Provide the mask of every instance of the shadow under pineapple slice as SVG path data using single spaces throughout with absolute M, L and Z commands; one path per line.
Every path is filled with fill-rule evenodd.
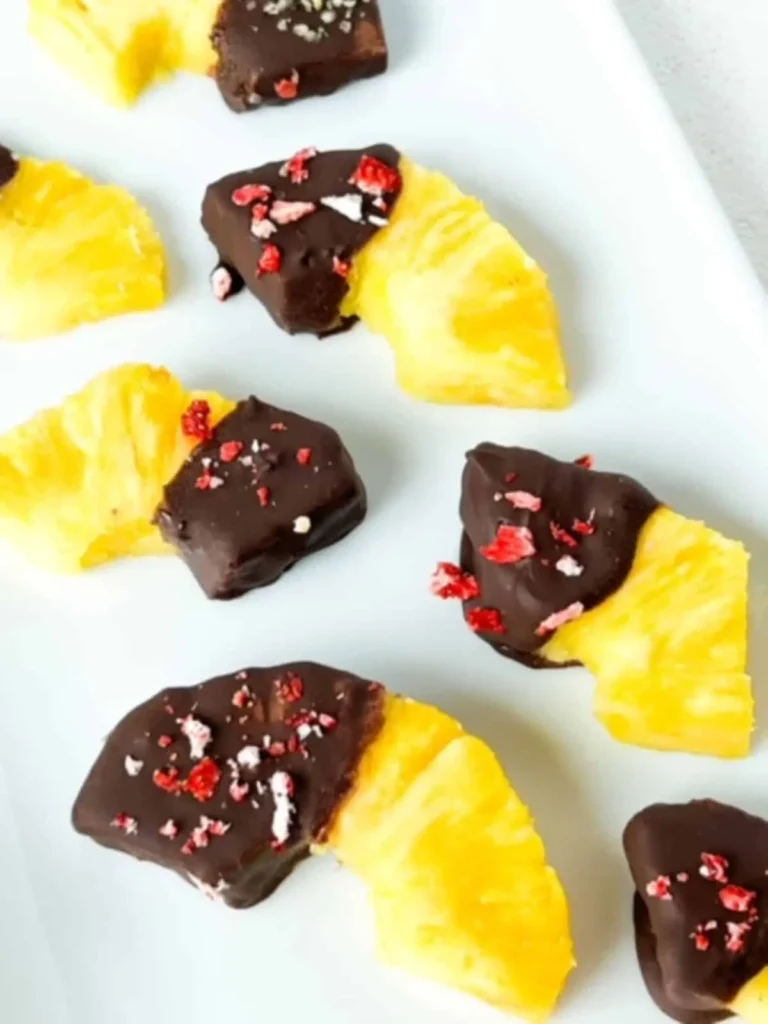
M 417 166 L 388 144 L 359 150 L 324 152 L 308 149 L 287 160 L 228 175 L 208 187 L 201 220 L 221 260 L 219 298 L 227 298 L 243 282 L 285 331 L 323 336 L 348 329 L 358 318 L 392 344 L 400 386 L 415 397 L 426 401 L 559 409 L 570 404 L 560 343 L 557 311 L 544 273 L 501 224 L 494 222 L 479 200 L 466 196 L 446 177 Z
M 172 552 L 151 521 L 167 484 L 198 442 L 181 431 L 181 416 L 195 399 L 208 402 L 214 424 L 234 408 L 234 404 L 214 393 L 188 392 L 167 370 L 129 364 L 102 374 L 56 408 L 46 410 L 0 438 L 0 532 L 39 566 L 58 572 L 76 572 L 122 556 Z
M 483 444 L 468 454 L 462 490 L 462 566 L 442 565 L 432 582 L 435 594 L 462 599 L 468 626 L 501 653 L 536 668 L 583 664 L 596 676 L 595 713 L 616 739 L 637 745 L 725 757 L 748 755 L 754 715 L 751 681 L 746 672 L 748 556 L 744 546 L 662 506 L 645 488 L 626 476 L 596 472 L 587 465 L 564 463 L 533 451 Z
M 165 298 L 165 257 L 162 244 L 149 216 L 128 192 L 116 186 L 97 185 L 66 164 L 13 158 L 11 175 L 0 186 L 0 340 L 23 341 L 61 333 L 79 325 L 131 312 L 151 310 L 161 305 Z

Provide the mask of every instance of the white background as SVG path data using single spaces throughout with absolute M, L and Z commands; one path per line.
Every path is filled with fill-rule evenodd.
M 216 387 L 235 396 L 251 390 L 339 428 L 369 488 L 371 510 L 368 522 L 340 545 L 309 560 L 276 585 L 229 605 L 205 602 L 180 561 L 125 562 L 76 579 L 51 579 L 5 554 L 0 562 L 0 1015 L 3 1024 L 234 1024 L 251 1019 L 326 1024 L 487 1024 L 500 1018 L 491 1010 L 378 967 L 365 896 L 352 878 L 323 861 L 306 866 L 263 906 L 245 914 L 213 906 L 169 875 L 100 849 L 69 830 L 68 809 L 103 737 L 121 713 L 166 685 L 199 680 L 241 666 L 310 656 L 383 681 L 395 689 L 443 706 L 493 746 L 535 817 L 571 900 L 579 962 L 558 1019 L 579 1024 L 653 1024 L 661 1019 L 644 993 L 634 960 L 629 919 L 630 888 L 620 849 L 620 832 L 630 815 L 652 800 L 714 795 L 768 815 L 764 780 L 768 759 L 760 728 L 753 759 L 734 764 L 627 748 L 614 743 L 591 718 L 592 683 L 581 672 L 534 673 L 501 658 L 462 627 L 459 610 L 428 597 L 425 585 L 434 562 L 456 552 L 458 482 L 465 449 L 484 439 L 529 444 L 566 458 L 592 451 L 600 467 L 633 473 L 673 506 L 744 540 L 753 552 L 753 669 L 758 679 L 768 666 L 766 614 L 768 475 L 764 471 L 767 320 L 763 295 L 649 78 L 604 0 L 470 0 L 383 0 L 394 56 L 391 74 L 324 100 L 238 119 L 226 112 L 209 82 L 184 80 L 158 91 L 130 113 L 117 114 L 86 95 L 24 39 L 22 5 L 13 3 L 0 35 L 0 136 L 20 151 L 64 158 L 100 178 L 117 178 L 145 200 L 170 244 L 173 300 L 159 313 L 102 324 L 41 345 L 0 347 L 0 429 L 6 429 L 110 365 L 134 358 L 166 363 L 191 385 Z M 203 187 L 223 173 L 289 154 L 304 145 L 363 145 L 389 138 L 418 160 L 441 168 L 484 199 L 549 271 L 563 315 L 564 341 L 576 402 L 565 414 L 445 408 L 414 403 L 395 390 L 388 346 L 361 330 L 324 343 L 282 336 L 248 296 L 219 308 L 206 292 L 212 253 L 196 221 Z

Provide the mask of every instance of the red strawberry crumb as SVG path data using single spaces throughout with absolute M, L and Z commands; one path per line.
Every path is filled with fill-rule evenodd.
M 180 831 L 180 828 L 176 822 L 172 819 L 168 819 L 163 826 L 159 827 L 159 834 L 169 839 L 175 839 L 178 835 Z
M 304 683 L 301 677 L 293 673 L 289 673 L 285 678 L 278 681 L 277 686 L 278 698 L 285 703 L 294 703 L 301 700 L 304 694 Z
M 314 147 L 308 147 L 298 152 L 280 168 L 280 175 L 283 177 L 289 177 L 293 184 L 301 184 L 309 179 L 309 171 L 305 165 L 317 155 L 317 149 Z
M 215 490 L 224 484 L 223 478 L 211 474 L 210 470 L 206 469 L 195 481 L 195 488 L 202 491 L 211 490 Z
M 352 268 L 350 261 L 344 261 L 334 254 L 333 259 L 333 272 L 344 279 L 348 278 Z
M 333 731 L 338 725 L 338 720 L 333 716 L 326 713 L 320 713 L 318 717 L 318 721 L 321 727 L 329 731 Z
M 243 450 L 244 444 L 239 441 L 228 441 L 221 445 L 219 453 L 221 461 L 227 463 L 234 462 Z
M 207 757 L 194 766 L 184 784 L 184 790 L 201 803 L 212 799 L 221 777 L 221 770 L 210 757 Z
M 555 541 L 571 548 L 578 548 L 579 542 L 575 538 L 554 521 L 550 521 L 550 531 Z
M 466 620 L 470 628 L 474 632 L 484 632 L 496 634 L 505 634 L 506 630 L 501 613 L 498 609 L 481 607 L 476 607 L 467 612 Z
M 718 894 L 721 902 L 725 908 L 731 911 L 742 913 L 746 913 L 751 909 L 751 905 L 757 897 L 757 893 L 743 888 L 737 885 L 729 884 L 724 887 Z
M 213 820 L 205 818 L 201 820 L 201 825 L 205 826 L 210 835 L 217 837 L 223 837 L 230 829 L 232 824 L 219 820 Z
M 239 709 L 243 709 L 247 704 L 251 696 L 248 686 L 244 684 L 234 692 L 232 699 L 232 705 Z
M 553 632 L 564 625 L 579 618 L 585 611 L 584 605 L 580 602 L 574 602 L 566 608 L 558 612 L 552 614 L 539 625 L 536 631 L 536 636 L 546 636 Z
M 517 480 L 519 474 L 514 472 L 506 474 L 505 479 L 506 484 L 510 484 Z
M 174 767 L 170 767 L 166 770 L 155 769 L 152 776 L 154 784 L 159 788 L 173 795 L 178 794 L 183 788 L 181 781 L 179 779 L 179 770 Z
M 574 460 L 574 464 L 589 470 L 593 469 L 595 460 L 593 455 L 589 454 L 586 454 Z
M 400 187 L 401 179 L 399 171 L 390 167 L 376 158 L 366 155 L 361 158 L 358 166 L 349 179 L 349 183 L 356 186 L 360 191 L 373 196 L 380 196 L 387 192 L 394 192 Z
M 296 753 L 299 749 L 299 740 L 296 734 L 291 734 L 287 742 L 287 751 L 290 753 Z
M 505 524 L 499 526 L 497 532 L 495 540 L 489 545 L 480 548 L 480 553 L 488 560 L 500 564 L 514 564 L 526 558 L 533 556 L 536 552 L 531 531 L 526 527 Z
M 664 901 L 672 901 L 671 886 L 671 880 L 669 876 L 661 875 L 648 883 L 645 888 L 648 896 Z
M 686 872 L 681 872 L 676 875 L 677 881 L 681 883 L 688 883 L 690 875 Z
M 699 869 L 700 875 L 707 879 L 723 885 L 727 884 L 729 880 L 727 874 L 729 862 L 726 858 L 720 855 L 708 853 L 702 853 L 701 858 L 702 864 Z
M 270 199 L 272 189 L 269 186 L 257 184 L 247 184 L 235 190 L 232 195 L 232 201 L 236 206 L 245 207 L 257 201 Z
M 726 922 L 726 927 L 728 934 L 728 938 L 725 944 L 727 950 L 734 953 L 743 953 L 745 946 L 745 937 L 751 930 L 751 925 L 746 922 L 742 923 Z
M 269 206 L 264 203 L 257 203 L 253 208 L 251 212 L 252 220 L 257 223 L 265 221 L 269 215 Z
M 296 454 L 296 461 L 303 466 L 308 466 L 312 459 L 312 448 L 299 448 Z
M 211 423 L 211 409 L 209 403 L 203 400 L 194 400 L 188 407 L 181 417 L 181 431 L 186 436 L 201 441 L 205 441 L 211 438 L 213 434 Z
M 479 597 L 479 588 L 476 578 L 471 574 L 462 570 L 459 566 L 448 562 L 439 562 L 432 576 L 430 582 L 430 592 L 435 596 L 445 599 L 459 599 L 463 601 L 470 600 Z
M 120 828 L 126 835 L 132 835 L 138 833 L 138 823 L 135 818 L 123 812 L 119 812 L 111 822 L 112 827 Z
M 536 512 L 540 511 L 542 507 L 542 499 L 525 491 L 511 491 L 504 494 L 504 498 L 512 504 L 516 508 Z
M 182 846 L 180 851 L 182 855 L 189 856 L 196 852 L 197 846 L 193 839 L 189 837 Z
M 284 423 L 280 422 L 272 423 L 269 429 L 275 432 L 286 432 L 288 428 Z
M 709 937 L 703 932 L 698 931 L 691 937 L 693 937 L 696 950 L 704 952 L 710 948 L 711 943 Z
M 270 500 L 270 489 L 264 485 L 257 488 L 256 493 L 260 503 L 261 507 L 268 507 Z
M 279 272 L 282 264 L 282 254 L 276 245 L 269 243 L 265 245 L 257 266 L 257 278 L 267 274 Z
M 286 743 L 279 741 L 273 741 L 267 748 L 267 752 L 270 756 L 278 758 L 284 756 L 286 753 Z
M 250 785 L 247 783 L 241 783 L 234 779 L 230 784 L 229 791 L 230 798 L 236 803 L 241 803 L 246 799 L 250 790 Z
M 296 222 L 314 213 L 317 208 L 316 204 L 311 202 L 276 200 L 273 204 L 270 210 L 270 219 L 278 225 L 283 226 Z
M 277 96 L 284 100 L 291 100 L 296 98 L 298 94 L 300 77 L 298 71 L 293 70 L 290 77 L 282 79 L 276 82 L 274 86 L 274 90 Z
M 159 737 L 157 742 L 158 746 L 164 749 L 170 746 L 173 742 L 173 738 L 166 734 L 164 734 Z
M 583 536 L 590 536 L 594 534 L 596 528 L 593 521 L 584 521 L 577 519 L 575 519 L 572 525 L 572 530 L 576 533 Z

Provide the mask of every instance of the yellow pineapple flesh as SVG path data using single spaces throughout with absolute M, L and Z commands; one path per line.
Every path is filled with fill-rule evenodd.
M 731 1011 L 746 1024 L 768 1024 L 768 967 L 764 968 L 744 985 L 730 1007 Z
M 16 176 L 0 190 L 0 339 L 22 341 L 60 333 L 81 324 L 131 312 L 155 309 L 165 300 L 165 257 L 162 244 L 149 216 L 129 193 L 120 187 L 97 185 L 65 164 L 22 158 Z
M 630 574 L 619 590 L 602 604 L 560 629 L 539 653 L 553 662 L 581 661 L 597 679 L 595 713 L 610 733 L 621 741 L 647 747 L 734 758 L 748 755 L 754 715 L 750 676 L 746 675 L 748 555 L 742 544 L 727 539 L 704 525 L 661 507 L 644 527 Z
M 14 543 L 29 559 L 44 568 L 59 572 L 76 572 L 122 556 L 172 552 L 151 521 L 166 485 L 198 442 L 182 433 L 180 418 L 193 400 L 206 400 L 211 408 L 211 422 L 215 424 L 233 409 L 235 404 L 214 393 L 188 392 L 167 370 L 129 364 L 102 374 L 56 408 L 46 410 L 0 438 L 0 536 Z
M 30 0 L 29 30 L 50 53 L 89 89 L 109 102 L 122 106 L 132 105 L 146 88 L 180 70 L 204 75 L 216 64 L 216 55 L 210 40 L 211 29 L 222 0 L 87 0 Z
M 567 901 L 555 871 L 547 864 L 544 847 L 528 811 L 512 789 L 493 753 L 480 740 L 465 735 L 459 725 L 436 709 L 397 697 L 388 697 L 383 730 L 364 755 L 354 790 L 336 817 L 327 840 L 328 848 L 359 874 L 368 885 L 376 915 L 380 953 L 386 962 L 467 992 L 498 1007 L 534 1021 L 544 1020 L 555 1006 L 574 963 Z
M 342 315 L 358 315 L 371 330 L 386 337 L 394 349 L 400 386 L 416 398 L 437 402 L 559 409 L 571 403 L 560 345 L 558 313 L 544 273 L 501 224 L 495 223 L 479 201 L 463 194 L 449 179 L 401 158 L 403 189 L 388 227 L 380 231 L 355 259 Z

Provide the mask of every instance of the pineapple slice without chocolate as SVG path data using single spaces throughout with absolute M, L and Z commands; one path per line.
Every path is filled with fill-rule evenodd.
M 436 709 L 397 697 L 388 697 L 383 730 L 364 755 L 352 794 L 334 819 L 327 847 L 361 876 L 369 886 L 377 921 L 380 951 L 386 962 L 462 990 L 532 1021 L 544 1020 L 553 1010 L 574 962 L 566 898 L 527 810 L 512 789 L 494 755 L 480 740 L 465 735 L 458 724 Z
M 166 370 L 143 365 L 126 365 L 102 374 L 56 408 L 46 410 L 0 438 L 0 535 L 18 546 L 30 560 L 49 570 L 73 573 L 121 556 L 171 553 L 152 521 L 165 484 L 172 478 L 198 441 L 182 433 L 181 416 L 195 399 L 208 402 L 213 425 L 234 408 L 234 404 L 216 394 L 189 392 Z
M 23 341 L 60 333 L 81 324 L 131 312 L 155 309 L 165 300 L 165 258 L 162 244 L 150 218 L 133 197 L 121 187 L 97 185 L 65 164 L 22 159 L 14 176 L 0 191 L 0 339 Z
M 433 402 L 487 404 L 528 408 L 562 409 L 571 403 L 560 345 L 557 310 L 544 272 L 502 225 L 494 221 L 478 200 L 465 195 L 448 178 L 419 166 L 404 157 L 399 162 L 404 185 L 389 224 L 356 256 L 342 315 L 358 315 L 372 331 L 385 335 L 394 348 L 400 385 L 414 397 Z

